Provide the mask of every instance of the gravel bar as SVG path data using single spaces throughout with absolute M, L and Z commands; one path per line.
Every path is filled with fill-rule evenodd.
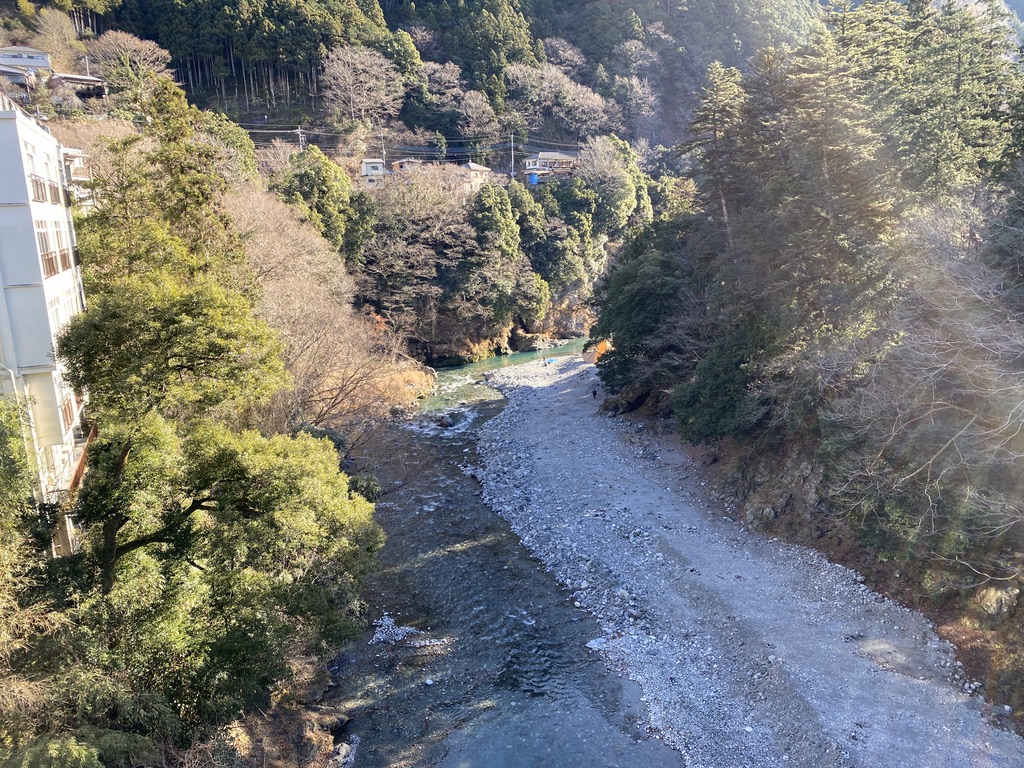
M 954 661 L 952 651 L 925 618 L 872 592 L 855 571 L 829 562 L 818 553 L 746 530 L 704 495 L 697 469 L 669 439 L 646 433 L 642 426 L 600 413 L 596 369 L 575 357 L 504 368 L 490 377 L 509 402 L 502 414 L 481 426 L 478 445 L 484 466 L 469 469 L 482 480 L 484 497 L 573 596 L 574 604 L 597 619 L 603 632 L 586 643 L 611 669 L 639 684 L 647 710 L 645 728 L 679 751 L 690 768 L 866 767 L 899 768 L 1024 767 L 1024 741 L 998 723 L 1006 708 L 986 705 Z

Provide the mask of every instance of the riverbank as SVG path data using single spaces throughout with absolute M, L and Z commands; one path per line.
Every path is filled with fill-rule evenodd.
M 638 426 L 600 414 L 593 392 L 601 389 L 594 370 L 576 358 L 545 365 L 534 363 L 494 373 L 491 380 L 509 399 L 504 411 L 479 429 L 484 498 L 507 519 L 522 541 L 572 593 L 573 603 L 596 619 L 601 630 L 586 643 L 611 668 L 640 685 L 647 708 L 645 727 L 681 752 L 688 766 L 766 767 L 771 766 L 989 766 L 1001 768 L 1024 765 L 1024 742 L 999 726 L 1000 708 L 991 709 L 950 682 L 957 670 L 950 646 L 939 639 L 926 619 L 871 592 L 854 571 L 832 564 L 814 552 L 748 532 L 702 494 L 697 469 L 672 440 L 646 434 Z

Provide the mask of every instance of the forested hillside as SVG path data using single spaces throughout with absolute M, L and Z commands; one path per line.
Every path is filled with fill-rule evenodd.
M 702 72 L 712 59 L 737 65 L 761 45 L 796 45 L 814 24 L 815 5 L 805 0 L 739 8 L 732 3 L 520 3 L 515 0 L 380 4 L 375 0 L 244 5 L 128 0 L 101 7 L 23 6 L 7 21 L 7 38 L 56 51 L 66 70 L 90 69 L 111 83 L 112 97 L 105 106 L 37 88 L 30 96 L 35 108 L 72 118 L 111 106 L 119 117 L 139 119 L 132 106 L 147 92 L 146 73 L 173 72 L 196 103 L 224 110 L 251 130 L 272 188 L 342 252 L 355 281 L 357 303 L 406 341 L 415 357 L 434 364 L 484 357 L 499 351 L 532 347 L 546 337 L 579 335 L 593 320 L 589 301 L 594 283 L 630 228 L 647 222 L 655 210 L 676 208 L 688 193 L 680 180 L 682 164 L 670 148 L 683 138 Z M 456 172 L 428 183 L 426 174 L 410 182 L 448 189 L 441 197 L 354 186 L 362 156 L 441 162 L 443 168 L 469 161 L 493 167 L 495 189 L 449 204 L 464 182 Z M 529 191 L 517 184 L 501 190 L 500 177 L 522 171 L 523 156 L 542 151 L 568 152 L 579 159 L 577 172 Z M 419 213 L 405 217 L 411 200 Z
M 603 286 L 595 337 L 612 339 L 616 349 L 601 361 L 602 378 L 620 394 L 619 405 L 671 410 L 685 439 L 718 444 L 731 463 L 725 494 L 744 502 L 749 523 L 790 531 L 838 551 L 913 602 L 957 613 L 944 627 L 950 637 L 973 640 L 976 656 L 988 659 L 991 684 L 1019 704 L 1020 658 L 998 649 L 1020 637 L 1020 618 L 1013 618 L 1022 565 L 1020 457 L 1021 347 L 1019 229 L 1021 68 L 1016 53 L 1015 22 L 998 3 L 941 6 L 883 1 L 829 6 L 825 26 L 797 49 L 760 49 L 741 69 L 712 63 L 686 141 L 678 147 L 700 189 L 692 212 L 664 218 L 634 235 Z
M 4 12 L 0 43 L 44 47 L 61 70 L 98 73 L 111 87 L 104 101 L 83 99 L 59 83 L 11 93 L 94 159 L 96 208 L 77 219 L 89 309 L 64 330 L 57 353 L 99 427 L 85 482 L 63 510 L 33 507 L 15 406 L 5 405 L 0 423 L 0 766 L 212 764 L 235 750 L 245 716 L 266 704 L 288 708 L 330 648 L 360 625 L 358 586 L 382 540 L 371 513 L 376 482 L 338 471 L 364 434 L 416 398 L 432 365 L 466 361 L 584 333 L 613 345 L 599 365 L 611 408 L 669 415 L 685 440 L 714 446 L 726 497 L 745 506 L 747 521 L 825 546 L 902 596 L 940 612 L 948 637 L 970 641 L 1002 701 L 1024 706 L 1017 598 L 1022 569 L 1021 401 L 1024 183 L 1018 21 L 996 0 L 968 4 L 878 0 L 859 3 L 581 0 L 292 0 L 270 3 L 137 0 L 40 3 L 21 0 Z M 44 556 L 53 515 L 70 512 L 82 526 L 82 551 L 58 562 Z M 543 151 L 567 152 L 572 169 L 531 184 L 521 157 Z M 405 162 L 377 184 L 361 179 L 364 158 Z M 475 185 L 471 161 L 496 171 Z

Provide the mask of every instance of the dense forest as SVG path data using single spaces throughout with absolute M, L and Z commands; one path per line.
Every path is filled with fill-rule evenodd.
M 617 405 L 671 412 L 684 439 L 718 444 L 731 465 L 725 493 L 745 501 L 747 521 L 829 546 L 915 604 L 963 611 L 957 640 L 972 634 L 990 663 L 990 686 L 1020 702 L 1021 658 L 1000 648 L 1013 646 L 1021 628 L 1012 608 L 1021 571 L 1020 403 L 1021 399 L 1020 145 L 1021 70 L 1016 51 L 1016 20 L 998 3 L 932 5 L 883 1 L 829 6 L 821 29 L 798 49 L 762 48 L 740 69 L 712 63 L 686 141 L 678 146 L 699 189 L 691 210 L 635 232 L 602 287 L 595 337 L 613 339 L 616 348 L 599 363 L 604 380 L 619 394 Z
M 36 44 L 66 70 L 101 74 L 111 88 L 102 104 L 41 87 L 24 97 L 66 143 L 86 146 L 96 165 L 95 210 L 77 217 L 89 309 L 63 331 L 57 353 L 99 428 L 84 484 L 65 510 L 35 508 L 13 403 L 0 417 L 0 766 L 238 765 L 238 724 L 258 706 L 294 706 L 296 691 L 320 673 L 326 653 L 361 625 L 358 586 L 382 540 L 371 514 L 376 481 L 339 471 L 361 436 L 408 404 L 428 383 L 427 365 L 462 362 L 584 333 L 613 345 L 598 365 L 614 410 L 669 417 L 685 440 L 715 446 L 725 494 L 745 504 L 747 521 L 825 547 L 913 603 L 957 612 L 959 628 L 982 648 L 992 689 L 1020 707 L 1024 663 L 1013 651 L 1024 631 L 1014 610 L 1022 569 L 1020 455 L 1024 187 L 1018 19 L 1000 2 L 768 2 L 584 0 L 297 0 L 269 3 L 135 1 L 19 3 L 5 8 L 0 43 Z M 573 174 L 528 185 L 512 158 L 543 149 L 576 153 Z M 82 552 L 58 561 L 47 559 L 48 524 L 69 511 L 82 528 Z M 360 184 L 360 160 L 377 155 L 423 160 L 380 184 Z M 463 163 L 471 160 L 501 170 L 476 189 L 467 185 Z

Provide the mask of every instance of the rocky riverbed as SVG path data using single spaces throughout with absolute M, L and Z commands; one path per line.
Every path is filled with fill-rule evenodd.
M 493 398 L 451 411 L 450 426 L 438 427 L 438 412 L 397 425 L 360 446 L 360 470 L 374 473 L 386 491 L 377 505 L 377 517 L 389 536 L 363 594 L 376 625 L 344 650 L 331 667 L 336 682 L 318 706 L 329 718 L 335 744 L 334 768 L 524 768 L 531 765 L 552 768 L 643 766 L 647 768 L 683 768 L 682 756 L 638 725 L 647 713 L 636 684 L 608 669 L 603 660 L 585 647 L 602 629 L 594 618 L 574 607 L 572 597 L 521 543 L 508 524 L 483 501 L 480 483 L 469 473 L 481 464 L 475 448 L 478 427 L 503 406 Z
M 986 705 L 957 667 L 951 651 L 924 618 L 871 592 L 854 571 L 830 563 L 815 552 L 750 533 L 704 496 L 695 466 L 671 439 L 648 434 L 639 426 L 601 414 L 593 391 L 601 389 L 593 367 L 569 357 L 548 365 L 533 363 L 496 372 L 491 380 L 509 399 L 503 413 L 479 427 L 479 463 L 467 462 L 463 471 L 482 482 L 484 499 L 507 520 L 520 539 L 571 594 L 572 606 L 594 619 L 596 630 L 584 645 L 613 671 L 638 684 L 644 706 L 643 729 L 676 749 L 690 768 L 764 768 L 786 765 L 930 768 L 934 766 L 1024 767 L 1024 741 L 999 725 L 1006 708 Z

